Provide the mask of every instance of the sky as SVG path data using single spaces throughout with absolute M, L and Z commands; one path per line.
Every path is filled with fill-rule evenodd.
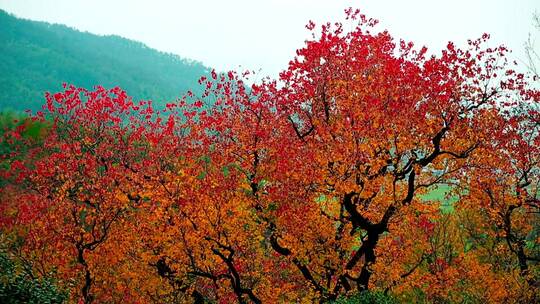
M 380 19 L 379 30 L 388 29 L 392 36 L 414 42 L 418 46 L 426 46 L 434 53 L 438 53 L 450 40 L 459 45 L 464 45 L 467 39 L 476 39 L 486 32 L 491 34 L 493 46 L 503 43 L 514 51 L 514 59 L 525 60 L 524 44 L 530 34 L 537 39 L 536 49 L 540 48 L 540 31 L 533 29 L 532 16 L 535 11 L 540 14 L 540 0 L 455 0 L 451 1 L 423 0 L 359 0 L 355 1 L 281 0 L 266 1 L 248 0 L 193 0 L 189 1 L 155 0 L 150 1 L 130 0 L 0 0 L 0 8 L 21 18 L 65 24 L 76 29 L 102 35 L 114 34 L 142 42 L 153 48 L 199 61 L 219 71 L 234 70 L 255 70 L 262 76 L 268 75 L 274 77 L 285 68 L 297 50 L 311 36 L 304 27 L 310 19 L 318 23 L 343 20 L 343 10 L 348 7 L 358 8 L 369 17 Z

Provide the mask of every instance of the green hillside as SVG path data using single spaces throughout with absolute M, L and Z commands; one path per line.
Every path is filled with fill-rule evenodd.
M 151 99 L 157 104 L 163 104 L 182 95 L 188 90 L 193 90 L 196 94 L 199 89 L 197 82 L 200 76 L 209 72 L 208 68 L 197 62 L 152 49 L 141 43 L 116 36 L 101 36 L 75 30 L 66 26 L 19 19 L 0 9 L 0 111 L 13 110 L 19 111 L 26 109 L 39 110 L 44 100 L 44 91 L 61 91 L 63 82 L 87 88 L 99 85 L 107 87 L 120 86 L 136 99 Z

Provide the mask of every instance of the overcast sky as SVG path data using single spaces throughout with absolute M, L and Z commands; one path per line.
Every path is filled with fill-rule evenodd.
M 150 1 L 124 0 L 0 0 L 0 8 L 23 18 L 66 24 L 77 29 L 98 34 L 114 34 L 140 41 L 153 48 L 200 61 L 221 71 L 237 68 L 262 70 L 261 74 L 274 76 L 285 67 L 296 51 L 309 36 L 304 26 L 310 20 L 317 22 L 342 20 L 344 8 L 351 6 L 360 9 L 369 16 L 380 20 L 379 29 L 387 29 L 396 37 L 413 41 L 417 45 L 425 45 L 432 50 L 440 50 L 449 40 L 460 44 L 471 38 L 476 38 L 485 32 L 491 33 L 493 44 L 503 43 L 515 51 L 514 55 L 519 59 L 524 59 L 523 45 L 530 33 L 535 33 L 532 24 L 532 16 L 535 11 L 540 12 L 540 0 L 455 0 L 451 1 L 423 0 L 394 1 L 368 0 L 347 1 L 283 0 L 264 1 L 248 0 L 194 0 L 190 1 L 154 0 Z M 537 47 L 540 45 L 540 33 L 536 31 Z

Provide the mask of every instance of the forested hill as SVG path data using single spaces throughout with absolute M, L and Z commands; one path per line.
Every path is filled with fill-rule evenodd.
M 115 36 L 101 36 L 75 30 L 66 26 L 19 19 L 0 9 L 0 111 L 13 110 L 19 111 L 27 109 L 38 110 L 44 101 L 44 91 L 61 91 L 63 82 L 91 89 L 95 84 L 107 87 L 120 86 L 136 99 L 152 99 L 155 104 L 161 104 L 179 97 L 188 90 L 199 91 L 198 80 L 200 76 L 209 72 L 201 63 L 152 49 L 142 43 Z

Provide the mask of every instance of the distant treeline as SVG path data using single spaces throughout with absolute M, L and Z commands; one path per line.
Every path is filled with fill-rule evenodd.
M 98 84 L 107 87 L 120 86 L 136 99 L 150 99 L 160 106 L 183 95 L 189 90 L 199 93 L 198 79 L 209 72 L 208 68 L 198 62 L 152 49 L 141 43 L 116 36 L 101 36 L 75 30 L 66 26 L 19 19 L 0 9 L 0 111 L 11 110 L 21 111 L 26 109 L 39 110 L 44 100 L 44 91 L 61 91 L 63 82 L 90 89 Z

